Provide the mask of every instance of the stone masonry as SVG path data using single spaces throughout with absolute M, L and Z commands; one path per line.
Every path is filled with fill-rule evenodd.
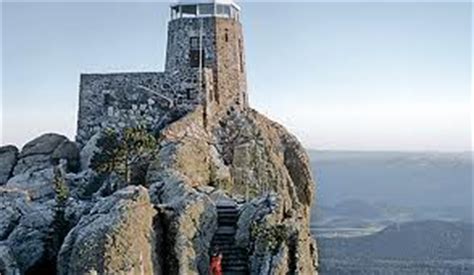
M 97 74 L 81 74 L 78 123 L 76 139 L 81 147 L 97 132 L 105 128 L 119 129 L 128 126 L 140 125 L 157 132 L 171 122 L 194 110 L 200 105 L 204 106 L 204 123 L 214 125 L 223 114 L 237 110 L 243 110 L 248 107 L 242 27 L 237 18 L 212 16 L 208 17 L 186 17 L 174 18 L 169 23 L 165 72 Z

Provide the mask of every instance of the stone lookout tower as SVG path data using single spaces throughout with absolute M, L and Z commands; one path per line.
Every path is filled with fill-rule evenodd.
M 203 110 L 204 123 L 212 125 L 222 114 L 234 111 L 243 110 L 248 107 L 243 35 L 240 19 L 241 8 L 233 0 L 181 0 L 171 5 L 167 44 L 165 72 L 143 72 L 100 74 L 81 74 L 77 140 L 80 145 L 84 145 L 94 134 L 104 128 L 122 128 L 127 126 L 142 125 L 154 131 L 159 131 L 168 124 L 200 106 Z

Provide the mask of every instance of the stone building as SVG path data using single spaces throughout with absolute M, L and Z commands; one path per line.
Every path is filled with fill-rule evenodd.
M 222 114 L 237 110 L 242 110 L 248 107 L 243 36 L 240 20 L 240 7 L 231 0 L 181 0 L 171 6 L 170 20 L 168 26 L 168 37 L 165 72 L 145 72 L 102 74 L 81 74 L 78 125 L 76 141 L 82 146 L 99 130 L 105 128 L 120 128 L 137 125 L 148 127 L 153 131 L 159 131 L 166 125 L 192 111 L 198 106 L 203 106 L 203 120 L 205 124 L 214 124 Z

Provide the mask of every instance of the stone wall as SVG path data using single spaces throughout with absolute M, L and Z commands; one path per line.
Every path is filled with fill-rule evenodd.
M 128 126 L 140 125 L 148 127 L 153 131 L 158 131 L 171 122 L 195 109 L 196 105 L 203 105 L 204 115 L 204 123 L 212 125 L 216 124 L 220 117 L 233 110 L 244 110 L 248 105 L 246 86 L 246 77 L 244 56 L 242 27 L 240 22 L 229 18 L 209 17 L 205 18 L 181 18 L 170 21 L 168 29 L 168 45 L 165 72 L 100 74 L 81 74 L 78 125 L 76 141 L 82 146 L 98 131 L 105 128 L 122 128 Z M 191 49 L 196 50 L 196 38 L 199 52 L 200 46 L 199 40 L 202 34 L 203 72 L 201 78 L 199 66 L 191 66 Z M 193 40 L 195 45 L 191 46 Z M 199 83 L 203 86 L 201 90 Z
M 174 120 L 184 115 L 203 102 L 208 93 L 207 89 L 212 89 L 211 85 L 205 85 L 213 75 L 206 69 L 203 73 L 203 93 L 199 88 L 199 73 L 197 69 L 189 68 L 178 73 L 128 73 L 106 74 L 81 74 L 77 142 L 82 146 L 98 131 L 105 128 L 122 128 L 128 126 L 142 125 L 153 130 L 158 130 Z
M 227 111 L 230 106 L 242 110 L 248 106 L 245 63 L 243 34 L 242 31 L 242 26 L 240 22 L 234 20 L 223 18 L 214 18 L 215 22 L 215 39 L 217 56 L 216 65 L 216 74 L 215 78 L 217 87 L 216 102 L 218 106 L 224 106 L 224 108 L 216 108 Z
M 203 38 L 202 45 L 202 49 L 204 52 L 203 66 L 207 68 L 213 68 L 216 61 L 215 34 L 215 19 L 211 17 L 205 18 L 181 18 L 170 21 L 168 25 L 168 36 L 165 71 L 172 73 L 186 70 L 190 67 L 190 61 L 191 37 L 199 37 L 201 33 Z
M 191 66 L 191 39 L 202 37 L 203 65 L 204 67 L 212 70 L 214 82 L 213 81 L 214 92 L 208 94 L 207 104 L 211 113 L 210 122 L 217 122 L 212 117 L 219 118 L 231 108 L 242 110 L 248 106 L 243 35 L 241 23 L 233 19 L 214 17 L 207 17 L 203 18 L 181 18 L 170 21 L 168 28 L 168 38 L 166 68 L 166 72 L 178 72 L 186 69 Z

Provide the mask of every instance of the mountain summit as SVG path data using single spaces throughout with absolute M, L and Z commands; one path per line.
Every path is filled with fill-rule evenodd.
M 77 137 L 75 142 L 56 134 L 43 135 L 26 144 L 20 151 L 12 146 L 0 147 L 0 274 L 209 274 L 210 254 L 218 249 L 223 255 L 222 267 L 225 274 L 317 274 L 317 249 L 309 229 L 310 210 L 314 196 L 314 184 L 307 154 L 296 138 L 279 125 L 250 108 L 248 102 L 242 28 L 240 21 L 240 8 L 232 1 L 179 1 L 171 6 L 171 20 L 169 24 L 165 72 L 98 74 L 81 75 Z

